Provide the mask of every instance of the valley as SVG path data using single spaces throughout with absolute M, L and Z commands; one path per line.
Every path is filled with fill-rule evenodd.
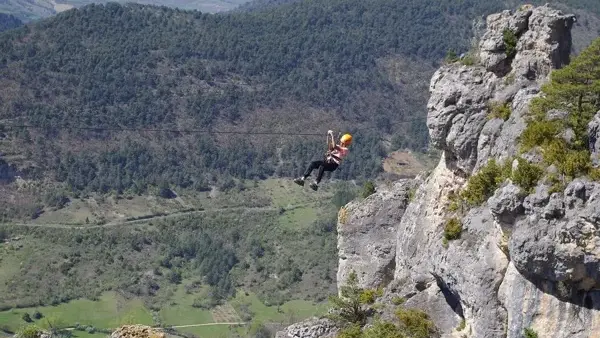
M 269 337 L 287 325 L 327 312 L 338 289 L 338 212 L 349 202 L 359 203 L 378 190 L 396 189 L 398 180 L 432 172 L 444 150 L 432 149 L 427 121 L 430 80 L 439 66 L 470 67 L 477 51 L 471 43 L 475 22 L 486 14 L 523 5 L 512 2 L 417 0 L 397 1 L 317 0 L 313 1 L 255 1 L 229 13 L 211 14 L 235 8 L 240 2 L 71 3 L 6 2 L 0 10 L 19 14 L 25 25 L 2 15 L 0 21 L 0 72 L 0 333 L 9 336 L 29 324 L 69 333 L 76 337 L 104 337 L 122 324 L 135 323 L 165 328 L 172 337 Z M 291 182 L 311 161 L 323 154 L 327 129 L 354 135 L 350 153 L 338 170 L 325 176 L 318 192 Z M 579 15 L 573 30 L 573 55 L 578 53 L 600 34 L 600 4 L 583 0 L 567 0 L 558 5 Z M 413 188 L 393 195 L 413 200 L 418 199 Z M 38 19 L 26 12 L 39 5 Z M 468 57 L 450 59 L 451 52 Z
M 240 326 L 240 330 L 246 329 L 251 322 L 276 324 L 321 312 L 332 285 L 325 280 L 335 278 L 335 269 L 330 265 L 331 245 L 335 246 L 332 226 L 317 220 L 335 222 L 334 195 L 342 199 L 340 203 L 354 195 L 360 189 L 337 182 L 317 193 L 300 187 L 288 180 L 266 180 L 249 186 L 238 192 L 195 194 L 178 190 L 178 197 L 170 200 L 150 196 L 118 199 L 107 198 L 99 204 L 96 198 L 69 201 L 60 209 L 44 211 L 38 218 L 25 223 L 0 225 L 3 242 L 0 246 L 1 293 L 12 297 L 2 296 L 1 305 L 0 320 L 4 332 L 14 332 L 26 323 L 22 318 L 23 314 L 38 311 L 61 327 L 93 326 L 95 331 L 112 329 L 128 320 L 139 323 L 173 327 L 178 331 L 201 335 L 207 332 L 227 332 L 231 326 Z M 260 292 L 264 302 L 265 292 L 278 291 L 278 278 L 262 274 L 255 268 L 237 266 L 231 272 L 235 277 L 236 295 L 222 304 L 197 305 L 198 299 L 205 299 L 212 287 L 203 280 L 185 255 L 172 263 L 162 264 L 157 240 L 166 243 L 168 234 L 158 229 L 190 235 L 205 224 L 205 228 L 200 231 L 214 237 L 218 241 L 227 242 L 230 236 L 239 237 L 238 246 L 249 235 L 254 246 L 240 249 L 234 254 L 241 264 L 259 264 L 271 271 L 287 271 L 273 269 L 284 256 L 305 271 L 301 280 L 288 282 L 297 285 L 293 295 L 287 292 L 272 300 L 270 306 L 264 305 L 253 291 Z M 151 277 L 157 282 L 129 280 L 137 271 Z M 109 256 L 122 261 L 122 267 L 104 261 Z M 152 291 L 135 289 L 137 283 L 147 287 L 146 282 L 152 284 Z M 287 248 L 272 246 L 285 238 Z M 213 327 L 211 323 L 244 322 L 238 325 L 224 324 Z M 313 264 L 310 272 L 304 267 L 306 263 Z M 141 210 L 154 210 L 154 214 L 144 214 Z M 257 250 L 277 251 L 253 254 Z M 228 228 L 209 228 L 229 224 Z M 102 291 L 115 286 L 117 291 Z M 114 280 L 115 273 L 125 275 Z M 144 257 L 133 257 L 139 251 Z M 48 265 L 49 269 L 38 269 L 43 265 Z M 132 222 L 126 218 L 141 218 Z M 106 222 L 98 225 L 98 218 Z M 42 318 L 39 325 L 47 325 Z M 190 207 L 203 210 L 189 211 Z

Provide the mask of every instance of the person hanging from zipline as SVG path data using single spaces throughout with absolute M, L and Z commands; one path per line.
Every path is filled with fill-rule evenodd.
M 352 141 L 352 136 L 349 134 L 345 134 L 341 137 L 339 145 L 335 143 L 333 131 L 329 130 L 327 133 L 327 138 L 328 150 L 323 160 L 318 160 L 311 162 L 305 171 L 303 176 L 295 179 L 294 182 L 303 187 L 305 181 L 311 174 L 313 170 L 318 169 L 318 173 L 315 181 L 310 184 L 311 188 L 316 191 L 325 171 L 332 172 L 336 170 L 340 164 L 342 160 L 349 152 L 348 147 Z

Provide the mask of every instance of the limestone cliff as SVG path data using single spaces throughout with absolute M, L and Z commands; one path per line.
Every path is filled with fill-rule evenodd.
M 534 162 L 539 161 L 537 152 L 518 154 L 518 139 L 526 126 L 525 117 L 532 99 L 538 96 L 551 71 L 568 64 L 571 47 L 571 29 L 575 18 L 545 5 L 494 14 L 487 17 L 486 29 L 477 47 L 465 59 L 442 66 L 431 78 L 427 121 L 432 145 L 443 151 L 439 165 L 428 175 L 398 182 L 390 188 L 383 188 L 363 201 L 350 203 L 341 210 L 338 226 L 339 271 L 337 284 L 342 285 L 350 270 L 357 271 L 361 285 L 369 288 L 384 287 L 385 293 L 380 302 L 390 302 L 396 295 L 407 299 L 405 306 L 420 308 L 429 313 L 444 337 L 521 338 L 525 328 L 532 328 L 542 337 L 600 337 L 600 184 L 577 178 L 560 191 L 552 191 L 542 181 L 528 194 L 506 178 L 490 198 L 481 205 L 465 208 L 452 206 L 452 196 L 464 188 L 469 177 L 481 171 L 491 159 L 501 162 L 518 157 Z M 444 228 L 453 217 L 462 227 L 460 237 L 444 241 Z M 600 123 L 600 113 L 589 125 L 594 150 Z M 317 335 L 293 335 L 282 333 L 277 337 L 321 337 Z M 466 325 L 459 333 L 456 328 L 463 319 Z M 520 165 L 516 160 L 508 163 L 513 170 Z M 558 119 L 561 112 L 547 112 Z M 596 162 L 598 157 L 593 151 L 592 157 Z

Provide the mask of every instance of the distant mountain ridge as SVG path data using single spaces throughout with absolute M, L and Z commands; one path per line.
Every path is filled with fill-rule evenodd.
M 0 32 L 10 29 L 16 28 L 22 26 L 23 22 L 17 18 L 15 16 L 2 13 L 0 13 Z
M 0 13 L 12 14 L 24 22 L 28 22 L 53 16 L 68 9 L 79 8 L 93 3 L 98 4 L 113 2 L 122 3 L 122 4 L 130 2 L 141 4 L 161 6 L 165 6 L 173 8 L 178 8 L 182 10 L 197 10 L 206 13 L 216 13 L 229 11 L 248 1 L 246 0 L 137 0 L 133 1 L 121 0 L 101 0 L 97 1 L 91 0 L 6 0 L 0 4 Z
M 52 0 L 8 0 L 0 3 L 0 12 L 2 13 L 11 14 L 18 18 L 24 22 L 28 22 L 52 16 L 61 11 L 73 7 L 68 5 L 61 5 Z

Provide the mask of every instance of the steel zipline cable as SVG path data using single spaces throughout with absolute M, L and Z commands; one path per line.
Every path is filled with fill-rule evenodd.
M 71 126 L 49 127 L 19 124 L 4 123 L 0 122 L 0 127 L 15 129 L 19 128 L 28 129 L 41 129 L 64 130 L 79 130 L 102 131 L 123 131 L 156 132 L 166 132 L 186 134 L 198 134 L 202 133 L 213 134 L 228 134 L 251 135 L 279 135 L 302 136 L 323 136 L 326 132 L 320 133 L 281 132 L 267 131 L 226 131 L 210 130 L 188 129 L 174 129 L 152 128 L 125 128 L 103 127 L 89 127 Z M 398 121 L 388 124 L 388 126 L 424 120 L 427 117 L 420 117 L 411 119 Z M 363 130 L 381 128 L 379 127 L 366 127 L 364 128 L 358 128 L 353 130 L 354 133 Z

